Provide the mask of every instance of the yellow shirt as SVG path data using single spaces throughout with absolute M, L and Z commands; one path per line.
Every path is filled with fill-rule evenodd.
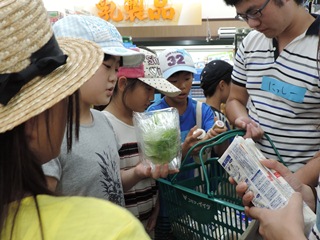
M 95 239 L 93 240 L 108 239 L 122 239 L 139 240 L 150 239 L 140 222 L 129 212 L 125 209 L 110 202 L 102 200 L 86 197 L 56 197 L 45 195 L 38 195 L 37 198 L 40 211 L 44 240 L 77 240 L 81 239 L 86 240 Z M 12 240 L 42 240 L 40 226 L 35 203 L 33 197 L 27 197 L 22 200 L 21 205 L 15 220 Z M 10 239 L 10 235 L 12 228 L 13 213 L 17 202 L 10 204 L 10 212 L 1 235 L 1 240 L 5 240 Z

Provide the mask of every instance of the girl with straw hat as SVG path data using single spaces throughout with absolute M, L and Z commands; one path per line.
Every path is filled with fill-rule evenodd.
M 103 53 L 99 46 L 89 41 L 78 39 L 65 38 L 56 40 L 53 34 L 43 3 L 39 0 L 1 1 L 0 15 L 0 131 L 0 239 L 133 239 L 148 239 L 141 225 L 125 210 L 109 202 L 89 198 L 75 197 L 55 197 L 47 188 L 45 178 L 41 168 L 41 164 L 59 155 L 62 140 L 66 126 L 68 139 L 72 140 L 72 134 L 77 134 L 77 122 L 73 127 L 73 119 L 78 119 L 78 88 L 94 75 L 103 59 Z M 67 141 L 69 150 L 72 145 L 72 141 Z

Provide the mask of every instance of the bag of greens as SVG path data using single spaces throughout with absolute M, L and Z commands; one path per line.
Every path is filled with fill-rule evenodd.
M 154 169 L 154 165 L 160 165 L 168 163 L 171 170 L 175 169 L 179 169 L 181 162 L 181 149 L 180 130 L 179 115 L 176 108 L 168 108 L 164 109 L 139 113 L 134 111 L 133 120 L 137 135 L 137 139 L 140 156 L 145 163 L 149 163 L 152 169 Z

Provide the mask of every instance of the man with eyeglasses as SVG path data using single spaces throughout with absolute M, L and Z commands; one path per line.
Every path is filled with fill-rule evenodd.
M 235 57 L 230 94 L 226 106 L 227 118 L 238 128 L 246 129 L 246 137 L 251 137 L 256 141 L 258 146 L 267 158 L 278 159 L 267 140 L 263 135 L 264 132 L 268 134 L 288 167 L 294 174 L 289 176 L 302 188 L 296 188 L 297 192 L 307 188 L 309 193 L 318 183 L 318 178 L 320 170 L 320 159 L 316 153 L 320 146 L 320 94 L 319 69 L 319 57 L 318 52 L 320 17 L 307 12 L 303 5 L 303 0 L 224 0 L 227 5 L 235 6 L 237 13 L 236 18 L 246 21 L 250 27 L 256 30 L 250 32 L 240 45 Z M 301 222 L 301 209 L 295 210 L 296 215 L 286 208 L 285 214 L 281 215 L 278 211 L 270 212 L 253 207 L 252 216 L 260 219 L 260 229 L 266 239 L 306 239 L 301 232 L 303 220 Z M 242 183 L 237 186 L 237 192 L 242 195 L 246 189 L 246 185 Z M 249 193 L 243 196 L 244 203 L 248 204 L 253 197 Z M 320 238 L 319 232 L 316 227 L 312 233 Z M 292 202 L 297 205 L 300 197 L 295 197 Z M 303 193 L 304 197 L 310 195 Z

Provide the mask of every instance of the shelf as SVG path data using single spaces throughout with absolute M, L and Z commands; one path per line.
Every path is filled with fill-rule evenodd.
M 222 45 L 226 46 L 227 45 L 234 46 L 234 40 L 233 38 L 219 39 L 215 39 L 208 42 L 204 39 L 192 39 L 188 40 L 179 38 L 175 39 L 171 38 L 167 39 L 168 38 L 158 39 L 160 38 L 154 39 L 150 38 L 150 39 L 146 38 L 144 39 L 133 39 L 133 43 L 138 46 L 183 46 L 204 45 L 208 46 L 217 45 Z

